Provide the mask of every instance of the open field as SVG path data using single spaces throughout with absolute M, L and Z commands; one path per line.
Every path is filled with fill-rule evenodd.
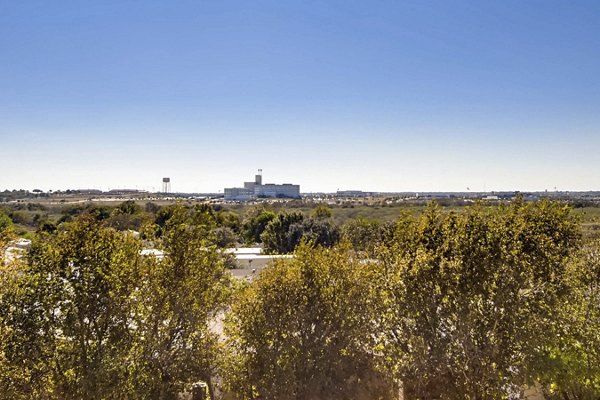
M 204 200 L 197 199 L 153 198 L 109 197 L 93 198 L 89 196 L 72 195 L 68 196 L 28 199 L 23 199 L 16 202 L 10 202 L 0 203 L 0 208 L 12 217 L 21 235 L 36 231 L 40 221 L 47 221 L 57 224 L 68 215 L 75 215 L 86 209 L 102 208 L 110 212 L 125 200 L 132 200 L 144 210 L 148 211 L 153 210 L 179 202 L 187 205 L 202 204 Z M 331 202 L 326 205 L 331 208 L 332 219 L 335 224 L 340 226 L 353 219 L 361 218 L 382 221 L 393 221 L 402 213 L 417 215 L 426 207 L 428 202 L 424 200 L 400 202 L 387 202 L 380 198 L 376 199 L 354 200 Z M 242 219 L 252 209 L 256 207 L 263 207 L 277 213 L 283 211 L 297 211 L 309 215 L 322 203 L 307 200 L 301 201 L 300 200 L 278 202 L 267 202 L 260 204 L 214 204 L 215 209 L 230 211 L 236 214 Z M 593 204 L 585 204 L 588 206 L 573 208 L 573 215 L 580 219 L 583 233 L 585 237 L 600 237 L 600 206 Z M 456 201 L 445 205 L 443 201 L 439 203 L 442 210 L 459 212 L 467 206 Z

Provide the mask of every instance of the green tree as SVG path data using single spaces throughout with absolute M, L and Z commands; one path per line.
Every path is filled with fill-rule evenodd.
M 546 387 L 546 398 L 550 399 L 573 400 L 595 400 L 600 399 L 600 240 L 587 244 L 582 248 L 576 261 L 570 264 L 568 275 L 571 290 L 567 299 L 557 311 L 560 317 L 558 344 L 547 351 L 545 361 L 548 369 L 541 379 Z
M 142 207 L 137 204 L 134 200 L 128 200 L 123 202 L 117 206 L 116 210 L 123 214 L 133 215 L 141 212 L 142 211 Z
M 233 232 L 238 233 L 241 231 L 241 220 L 240 216 L 236 213 L 231 211 L 221 211 L 216 214 L 217 223 L 219 226 L 231 229 Z
M 154 222 L 157 227 L 156 231 L 159 238 L 162 234 L 169 219 L 172 217 L 175 210 L 178 206 L 176 205 L 170 205 L 165 207 L 160 208 L 156 214 Z
M 20 389 L 23 384 L 27 380 L 26 373 L 26 369 L 21 367 L 18 363 L 11 360 L 11 344 L 18 340 L 18 332 L 16 332 L 11 323 L 11 315 L 14 311 L 15 299 L 21 297 L 22 295 L 19 289 L 22 286 L 23 276 L 18 262 L 9 262 L 3 257 L 8 246 L 9 235 L 2 235 L 3 231 L 0 231 L 0 271 L 0 399 L 17 399 L 26 398 Z
M 299 243 L 302 235 L 300 231 L 290 229 L 294 225 L 300 223 L 304 220 L 303 214 L 299 212 L 282 212 L 277 215 L 266 227 L 264 231 L 261 235 L 261 239 L 264 244 L 265 248 L 268 252 L 283 254 L 292 252 Z
M 265 399 L 294 400 L 346 399 L 378 399 L 391 398 L 391 383 L 375 369 L 375 354 L 370 350 L 374 334 L 371 282 L 373 278 L 373 264 L 361 263 L 344 247 L 333 250 L 303 246 L 297 250 L 295 259 L 281 261 L 263 271 L 251 285 L 242 290 L 227 318 L 226 333 L 233 353 L 226 376 L 227 383 L 240 399 L 252 399 L 258 394 Z
M 327 219 L 332 217 L 332 212 L 330 207 L 320 204 L 322 205 L 318 205 L 313 211 L 313 214 L 314 218 L 319 219 Z
M 292 224 L 289 229 L 290 242 L 294 249 L 303 240 L 312 244 L 327 247 L 331 247 L 338 243 L 340 236 L 340 231 L 338 227 L 334 225 L 329 221 L 321 219 L 308 218 L 298 223 Z
M 148 222 L 153 219 L 152 214 L 143 212 L 142 207 L 133 200 L 127 200 L 114 209 L 106 220 L 107 225 L 118 230 L 134 230 L 138 231 Z
M 89 213 L 93 216 L 98 220 L 105 220 L 109 218 L 111 214 L 111 210 L 109 207 L 105 206 L 96 206 L 91 208 L 90 207 Z
M 84 215 L 53 235 L 42 234 L 40 240 L 33 245 L 27 266 L 22 267 L 23 283 L 20 296 L 13 297 L 7 316 L 9 324 L 16 333 L 7 344 L 11 351 L 5 353 L 9 364 L 18 366 L 26 376 L 18 390 L 28 397 L 65 399 L 123 397 L 126 386 L 122 384 L 128 373 L 125 361 L 130 337 L 131 316 L 129 299 L 135 285 L 134 279 L 139 246 L 132 238 L 106 228 L 90 216 Z
M 247 243 L 261 243 L 262 241 L 261 236 L 267 226 L 276 216 L 274 212 L 262 209 L 254 209 L 249 212 L 243 225 L 243 232 L 244 238 Z
M 518 201 L 507 207 L 472 207 L 459 214 L 442 214 L 436 205 L 431 206 L 416 220 L 406 217 L 398 221 L 394 243 L 380 255 L 383 265 L 380 290 L 387 294 L 381 312 L 385 335 L 380 339 L 391 371 L 404 383 L 405 395 L 411 399 L 504 399 L 510 389 L 517 390 L 524 384 L 531 383 L 537 372 L 535 361 L 541 350 L 556 338 L 556 310 L 565 298 L 565 276 L 567 263 L 578 242 L 579 232 L 577 222 L 571 217 L 569 208 L 559 203 L 543 202 L 528 204 Z
M 14 211 L 10 213 L 10 215 L 11 219 L 14 224 L 27 225 L 31 225 L 32 222 L 30 217 L 27 212 L 23 211 Z
M 88 398 L 101 399 L 127 398 L 175 399 L 186 386 L 198 380 L 212 381 L 218 336 L 208 327 L 227 303 L 230 277 L 223 271 L 224 257 L 214 245 L 215 217 L 209 210 L 175 206 L 164 228 L 161 243 L 166 255 L 164 259 L 139 256 L 141 242 L 132 237 L 106 227 L 92 216 L 85 214 L 62 226 L 54 234 L 40 233 L 40 240 L 35 243 L 26 264 L 20 266 L 18 272 L 2 274 L 0 295 L 0 399 L 5 394 L 10 398 L 72 399 Z
M 340 233 L 339 229 L 328 220 L 311 218 L 305 219 L 302 213 L 296 212 L 287 213 L 282 212 L 268 224 L 261 237 L 267 252 L 283 254 L 293 252 L 298 245 L 303 241 L 309 242 L 315 245 L 330 247 L 334 245 L 339 241 Z
M 387 222 L 383 223 L 376 220 L 370 220 L 362 218 L 358 218 L 348 221 L 342 228 L 342 238 L 351 243 L 353 248 L 360 251 L 365 251 L 370 254 L 373 254 L 376 248 L 381 245 L 388 243 L 392 240 L 395 229 L 395 223 L 391 222 Z
M 170 217 L 165 223 L 162 239 L 162 246 L 166 255 L 165 259 L 146 258 L 143 265 L 144 285 L 135 293 L 136 317 L 134 324 L 137 328 L 136 340 L 131 354 L 132 384 L 139 398 L 176 399 L 179 393 L 188 385 L 199 380 L 209 382 L 212 392 L 212 382 L 217 346 L 217 336 L 209 327 L 225 306 L 229 293 L 230 277 L 224 270 L 224 257 L 217 249 L 213 235 L 216 224 L 214 214 L 207 209 L 190 209 L 179 205 L 172 208 Z
M 42 232 L 49 233 L 51 233 L 50 234 L 55 232 L 57 228 L 55 224 L 53 222 L 49 221 L 46 220 L 41 223 L 38 229 L 38 233 Z
M 144 206 L 144 210 L 149 213 L 154 214 L 156 214 L 161 208 L 160 206 L 153 202 L 146 202 Z
M 14 228 L 13 223 L 10 217 L 7 215 L 1 210 L 0 211 L 0 239 L 1 241 L 2 237 L 8 235 L 9 232 Z
M 231 228 L 221 226 L 214 229 L 215 243 L 219 248 L 225 248 L 234 246 L 237 243 L 239 238 Z

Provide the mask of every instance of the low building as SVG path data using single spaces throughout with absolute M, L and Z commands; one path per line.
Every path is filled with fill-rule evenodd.
M 246 201 L 251 200 L 255 198 L 254 189 L 240 188 L 224 188 L 224 196 L 225 200 L 238 201 Z
M 226 249 L 225 253 L 234 255 L 235 261 L 235 268 L 229 270 L 235 278 L 250 280 L 272 262 L 277 259 L 290 259 L 294 257 L 293 255 L 279 255 L 263 254 L 261 247 L 255 247 L 253 248 L 236 248 Z
M 291 259 L 295 256 L 286 254 L 282 255 L 263 254 L 263 249 L 259 247 L 241 247 L 237 248 L 227 248 L 222 252 L 233 257 L 228 270 L 235 278 L 241 279 L 252 280 L 254 276 L 259 273 L 273 261 L 279 259 Z M 153 257 L 161 261 L 165 259 L 166 255 L 164 251 L 152 248 L 150 249 L 144 249 L 139 252 L 140 255 L 146 257 Z
M 266 183 L 268 184 L 262 184 L 262 170 L 259 170 L 254 182 L 244 182 L 244 188 L 224 188 L 224 199 L 230 201 L 246 201 L 261 198 L 300 198 L 300 186 L 298 185 L 288 183 L 280 184 Z
M 300 198 L 300 189 L 299 185 L 285 183 L 283 184 L 274 184 L 256 185 L 254 193 L 256 197 L 261 198 Z
M 369 192 L 365 192 L 358 190 L 341 190 L 343 191 L 338 190 L 336 194 L 337 197 L 352 198 L 368 197 L 373 195 L 373 193 Z

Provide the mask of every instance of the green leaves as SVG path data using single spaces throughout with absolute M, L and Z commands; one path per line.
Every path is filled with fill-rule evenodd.
M 385 347 L 389 360 L 394 360 L 391 367 L 405 383 L 406 395 L 418 398 L 501 398 L 511 384 L 517 388 L 533 379 L 535 369 L 532 360 L 554 337 L 555 315 L 553 311 L 564 299 L 564 277 L 570 256 L 576 248 L 578 237 L 578 224 L 569 217 L 568 210 L 556 203 L 543 202 L 528 204 L 518 202 L 508 207 L 492 208 L 472 207 L 459 214 L 444 214 L 435 206 L 429 207 L 418 220 L 405 219 L 399 222 L 395 239 L 388 248 L 381 251 L 380 258 L 386 267 L 387 278 L 380 286 L 388 298 L 383 323 L 386 327 L 382 340 L 389 344 Z
M 282 212 L 275 217 L 266 227 L 261 236 L 261 239 L 267 252 L 278 254 L 285 254 L 293 252 L 302 241 L 326 247 L 331 247 L 339 241 L 340 234 L 339 229 L 330 222 L 322 218 L 305 218 L 303 214 L 298 212 L 288 213 Z
M 331 250 L 301 246 L 292 260 L 282 261 L 263 271 L 254 283 L 239 294 L 229 315 L 225 331 L 234 354 L 226 377 L 230 386 L 242 398 L 248 398 L 255 392 L 266 398 L 286 399 L 381 398 L 389 395 L 391 389 L 390 382 L 376 371 L 370 344 L 373 337 L 373 305 L 370 286 L 374 276 L 371 265 L 352 258 L 350 250 L 346 248 Z
M 103 397 L 113 392 L 113 385 L 125 372 L 122 364 L 113 361 L 125 357 L 131 338 L 129 330 L 131 321 L 129 313 L 130 297 L 136 283 L 130 278 L 136 275 L 138 244 L 131 238 L 113 230 L 104 228 L 93 217 L 85 216 L 70 224 L 55 235 L 46 235 L 33 247 L 30 258 L 28 291 L 30 295 L 24 299 L 24 313 L 34 316 L 31 327 L 23 326 L 24 334 L 29 340 L 39 343 L 37 354 L 30 355 L 39 358 L 44 371 L 57 386 L 46 388 L 51 391 L 59 390 L 66 397 Z
M 345 226 L 346 243 L 337 244 L 337 232 L 326 218 L 306 218 L 301 214 L 257 212 L 251 219 L 271 251 L 295 251 L 293 258 L 280 259 L 249 282 L 234 282 L 224 267 L 224 255 L 219 251 L 224 225 L 233 232 L 240 223 L 233 215 L 218 213 L 208 206 L 188 207 L 175 205 L 163 208 L 142 237 L 164 253 L 164 258 L 140 257 L 141 240 L 107 227 L 110 222 L 87 214 L 60 225 L 55 231 L 39 233 L 28 258 L 19 263 L 2 263 L 0 273 L 0 397 L 17 398 L 174 399 L 195 381 L 206 381 L 215 399 L 214 381 L 222 382 L 233 398 L 302 399 L 393 399 L 401 381 L 406 399 L 499 399 L 521 391 L 523 387 L 540 381 L 548 399 L 597 399 L 600 391 L 600 296 L 600 243 L 580 243 L 579 222 L 571 217 L 569 209 L 558 202 L 515 203 L 498 207 L 475 206 L 449 213 L 432 203 L 418 218 L 403 214 L 393 226 L 360 221 Z M 4 251 L 8 239 L 0 235 L 0 250 Z
M 208 326 L 223 308 L 229 296 L 229 279 L 223 269 L 223 258 L 214 245 L 213 229 L 216 225 L 213 214 L 203 209 L 189 209 L 177 206 L 164 226 L 162 244 L 166 255 L 164 259 L 140 257 L 141 243 L 131 235 L 106 228 L 100 220 L 88 215 L 82 216 L 52 234 L 42 234 L 32 249 L 28 260 L 16 273 L 1 275 L 8 283 L 0 288 L 0 336 L 0 387 L 14 398 L 124 398 L 176 398 L 188 385 L 201 379 L 208 382 L 212 379 L 217 345 L 215 335 Z
M 0 234 L 5 233 L 3 232 L 7 231 L 13 227 L 13 223 L 10 217 L 3 212 L 4 211 L 0 210 Z
M 557 329 L 558 333 L 558 339 L 554 346 L 547 349 L 540 362 L 545 363 L 545 369 L 541 379 L 546 385 L 548 398 L 553 399 L 566 398 L 570 399 L 587 400 L 598 399 L 600 395 L 600 242 L 596 241 L 584 245 L 577 259 L 568 266 L 567 277 L 570 291 L 567 300 L 556 310 L 559 318 Z

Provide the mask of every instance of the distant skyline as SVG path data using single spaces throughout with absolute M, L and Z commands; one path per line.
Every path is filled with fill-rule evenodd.
M 382 191 L 486 191 L 600 190 L 600 2 L 596 1 L 385 1 L 152 1 L 23 1 L 0 1 L 0 189 L 40 189 L 117 188 L 160 189 L 162 177 L 170 177 L 173 192 L 216 192 L 248 182 L 261 167 L 265 182 L 300 184 L 302 192 L 347 190 Z

